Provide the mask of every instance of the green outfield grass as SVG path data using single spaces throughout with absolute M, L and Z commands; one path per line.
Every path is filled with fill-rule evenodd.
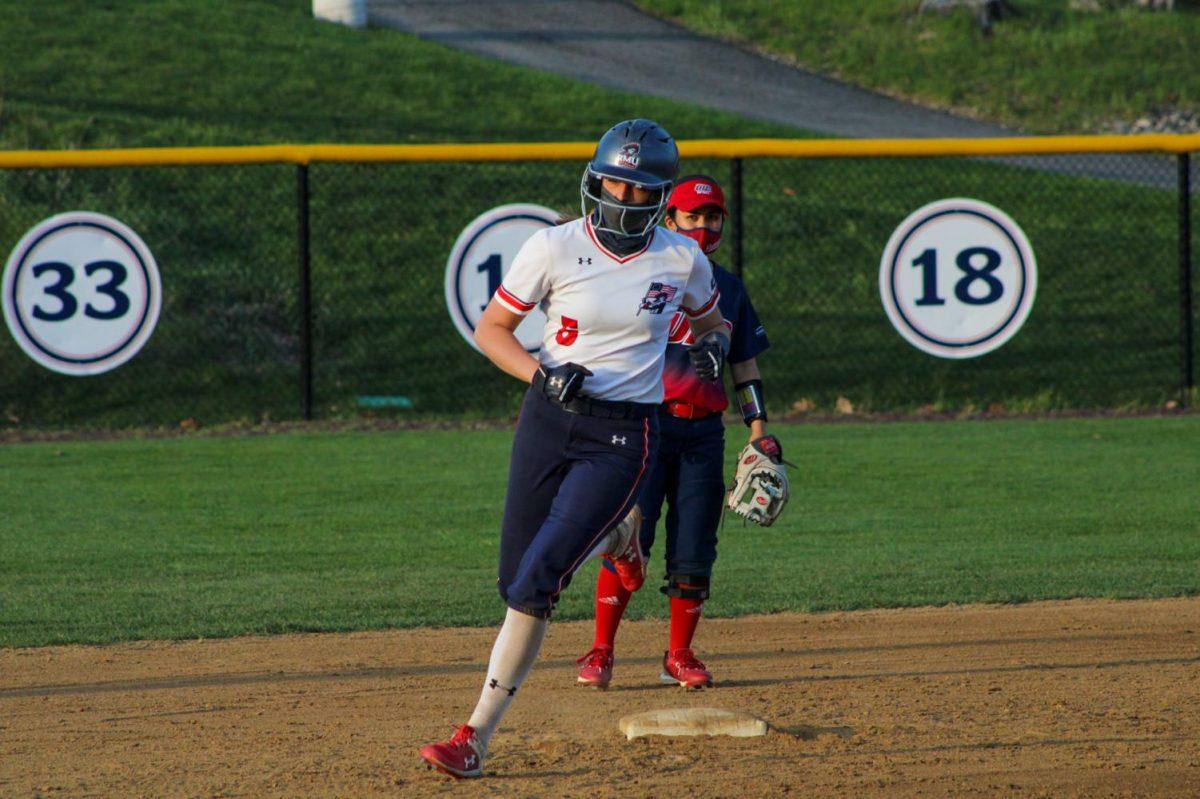
M 1178 13 L 1146 13 L 1129 2 L 1102 1 L 1101 5 L 1122 7 L 1095 13 L 1072 9 L 1070 0 L 1019 0 L 1013 3 L 1023 14 L 997 23 L 991 37 L 983 38 L 970 12 L 916 15 L 918 3 L 911 0 L 868 0 L 864 2 L 830 2 L 826 0 L 758 0 L 752 3 L 732 3 L 719 0 L 635 0 L 643 9 L 674 19 L 700 32 L 745 43 L 808 68 L 862 86 L 1032 132 L 1075 133 L 1106 131 L 1113 122 L 1131 121 L 1158 108 L 1200 109 L 1200 18 L 1196 4 L 1181 0 Z
M 5 646 L 429 625 L 486 625 L 500 620 L 504 607 L 493 589 L 510 432 L 498 430 L 319 434 L 29 444 L 0 447 L 0 644 Z M 1195 491 L 1200 417 L 780 426 L 789 458 L 795 461 L 793 502 L 777 526 L 764 530 L 726 519 L 708 615 L 1079 597 L 1160 597 L 1200 593 L 1200 525 Z M 581 619 L 590 613 L 593 563 L 566 593 L 557 617 Z M 631 605 L 631 617 L 662 616 L 666 605 L 653 580 Z M 661 542 L 654 553 L 654 578 L 661 568 Z

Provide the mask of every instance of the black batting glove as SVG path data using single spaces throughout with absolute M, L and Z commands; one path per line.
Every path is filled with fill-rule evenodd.
M 564 404 L 573 399 L 578 393 L 586 377 L 594 375 L 586 367 L 570 362 L 559 366 L 551 367 L 541 366 L 534 377 L 535 384 L 540 383 L 540 387 L 545 396 L 557 403 Z
M 694 368 L 701 379 L 709 381 L 720 381 L 723 371 L 723 367 L 729 344 L 729 338 L 721 331 L 710 331 L 704 337 L 688 348 L 688 355 Z

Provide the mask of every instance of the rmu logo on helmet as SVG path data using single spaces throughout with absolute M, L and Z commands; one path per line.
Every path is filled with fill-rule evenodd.
M 638 167 L 640 160 L 640 144 L 637 142 L 629 142 L 620 147 L 617 157 L 617 162 L 619 166 L 627 167 L 633 169 Z

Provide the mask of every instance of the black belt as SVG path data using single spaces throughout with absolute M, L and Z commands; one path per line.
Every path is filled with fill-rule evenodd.
M 597 418 L 610 419 L 637 419 L 648 418 L 656 415 L 658 406 L 650 403 L 642 403 L 627 401 L 615 401 L 595 399 L 583 396 L 578 396 L 559 406 L 568 412 Z

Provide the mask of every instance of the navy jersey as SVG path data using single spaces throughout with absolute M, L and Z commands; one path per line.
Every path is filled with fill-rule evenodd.
M 716 412 L 724 411 L 729 405 L 723 382 L 705 381 L 698 376 L 693 368 L 686 348 L 695 342 L 686 315 L 677 312 L 671 321 L 663 375 L 664 385 L 664 401 L 684 402 Z M 713 271 L 719 293 L 718 305 L 726 325 L 730 327 L 731 345 L 727 359 L 729 363 L 740 363 L 755 357 L 769 347 L 767 336 L 741 280 L 712 261 Z

